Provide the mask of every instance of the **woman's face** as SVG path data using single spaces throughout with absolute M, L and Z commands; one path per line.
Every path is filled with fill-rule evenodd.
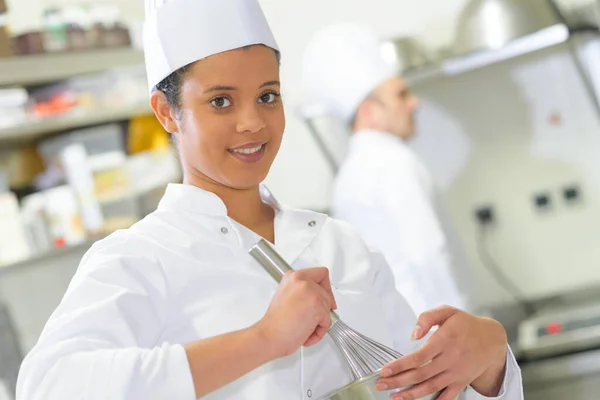
M 172 121 L 177 127 L 174 131 L 187 181 L 195 182 L 199 180 L 236 189 L 246 189 L 257 185 L 265 179 L 280 147 L 285 125 L 285 118 L 280 94 L 279 65 L 275 51 L 261 44 L 217 54 L 195 63 L 184 77 L 181 92 L 181 110 Z

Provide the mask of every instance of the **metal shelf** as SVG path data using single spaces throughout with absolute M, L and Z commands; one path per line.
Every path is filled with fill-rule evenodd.
M 144 103 L 118 108 L 92 110 L 86 110 L 76 109 L 59 116 L 44 118 L 37 118 L 32 117 L 26 121 L 7 127 L 0 127 L 0 143 L 5 142 L 29 141 L 44 136 L 48 134 L 82 127 L 128 119 L 136 115 L 150 114 L 151 110 L 149 103 Z
M 7 273 L 29 266 L 31 266 L 41 261 L 56 258 L 79 251 L 85 251 L 91 247 L 94 243 L 107 237 L 109 235 L 107 234 L 90 238 L 79 244 L 62 248 L 56 248 L 42 253 L 36 254 L 26 259 L 7 264 L 0 265 L 0 276 Z
M 8 57 L 0 59 L 0 86 L 15 85 L 25 86 L 46 83 L 84 74 L 99 72 L 121 67 L 139 66 L 144 64 L 144 57 L 143 52 L 129 47 L 124 48 L 104 49 L 76 52 Z
M 457 55 L 430 63 L 406 72 L 402 75 L 410 85 L 417 85 L 427 83 L 439 78 L 455 76 L 471 71 L 483 68 L 540 51 L 546 49 L 553 48 L 570 42 L 577 43 L 591 39 L 598 38 L 598 29 L 594 28 L 571 30 L 564 24 L 557 24 L 524 37 L 513 40 L 501 48 L 480 51 L 463 55 Z

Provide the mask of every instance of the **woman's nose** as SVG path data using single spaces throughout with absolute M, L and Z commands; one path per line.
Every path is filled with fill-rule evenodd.
M 252 133 L 257 132 L 265 128 L 266 124 L 259 111 L 256 106 L 247 107 L 240 113 L 236 128 L 237 132 L 242 133 Z

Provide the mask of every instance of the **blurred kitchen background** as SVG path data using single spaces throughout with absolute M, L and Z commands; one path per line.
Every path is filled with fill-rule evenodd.
M 465 251 L 472 277 L 464 277 L 474 289 L 480 312 L 500 319 L 506 327 L 524 373 L 527 399 L 597 399 L 600 392 L 600 100 L 600 2 L 585 0 L 368 0 L 261 0 L 283 53 L 282 76 L 288 121 L 283 145 L 267 183 L 283 203 L 328 212 L 331 181 L 345 152 L 346 134 L 300 94 L 300 60 L 304 47 L 316 29 L 336 21 L 353 20 L 372 24 L 383 37 L 382 52 L 401 61 L 404 75 L 423 103 L 418 118 L 419 135 L 411 145 L 421 154 L 443 190 L 449 213 Z M 182 176 L 167 135 L 149 112 L 140 36 L 144 12 L 142 0 L 0 0 L 0 399 L 12 399 L 17 371 L 23 355 L 34 345 L 48 317 L 57 306 L 81 258 L 92 243 L 115 230 L 127 227 L 154 209 L 168 182 L 178 182 Z

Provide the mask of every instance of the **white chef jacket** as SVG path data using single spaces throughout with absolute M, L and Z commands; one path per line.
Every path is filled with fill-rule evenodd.
M 382 252 L 393 271 L 397 289 L 407 300 L 417 315 L 427 310 L 443 305 L 449 305 L 465 310 L 470 308 L 466 294 L 460 290 L 456 283 L 457 271 L 453 269 L 453 255 L 443 226 L 434 192 L 434 185 L 430 174 L 414 152 L 398 137 L 390 133 L 370 130 L 364 130 L 352 134 L 348 154 L 334 182 L 332 198 L 332 216 L 348 222 L 356 228 L 367 243 Z
M 172 184 L 168 188 L 156 211 L 128 230 L 121 231 L 95 244 L 84 257 L 61 303 L 49 320 L 37 344 L 24 361 L 19 375 L 17 395 L 18 400 L 108 399 L 113 400 L 194 399 L 195 393 L 184 344 L 248 327 L 263 317 L 278 285 L 247 252 L 260 238 L 227 216 L 226 206 L 216 195 L 193 186 Z M 357 330 L 406 354 L 416 346 L 409 340 L 416 318 L 409 306 L 395 290 L 391 273 L 382 257 L 369 251 L 355 232 L 345 224 L 318 213 L 293 209 L 279 205 L 266 188 L 261 187 L 262 199 L 275 208 L 275 247 L 295 269 L 324 265 L 328 267 L 340 317 Z M 315 399 L 348 383 L 350 378 L 343 360 L 328 336 L 310 348 L 302 348 L 292 355 L 268 363 L 205 397 L 209 399 Z M 519 368 L 510 354 L 502 399 L 522 399 Z M 463 393 L 463 399 L 483 399 L 472 388 Z

